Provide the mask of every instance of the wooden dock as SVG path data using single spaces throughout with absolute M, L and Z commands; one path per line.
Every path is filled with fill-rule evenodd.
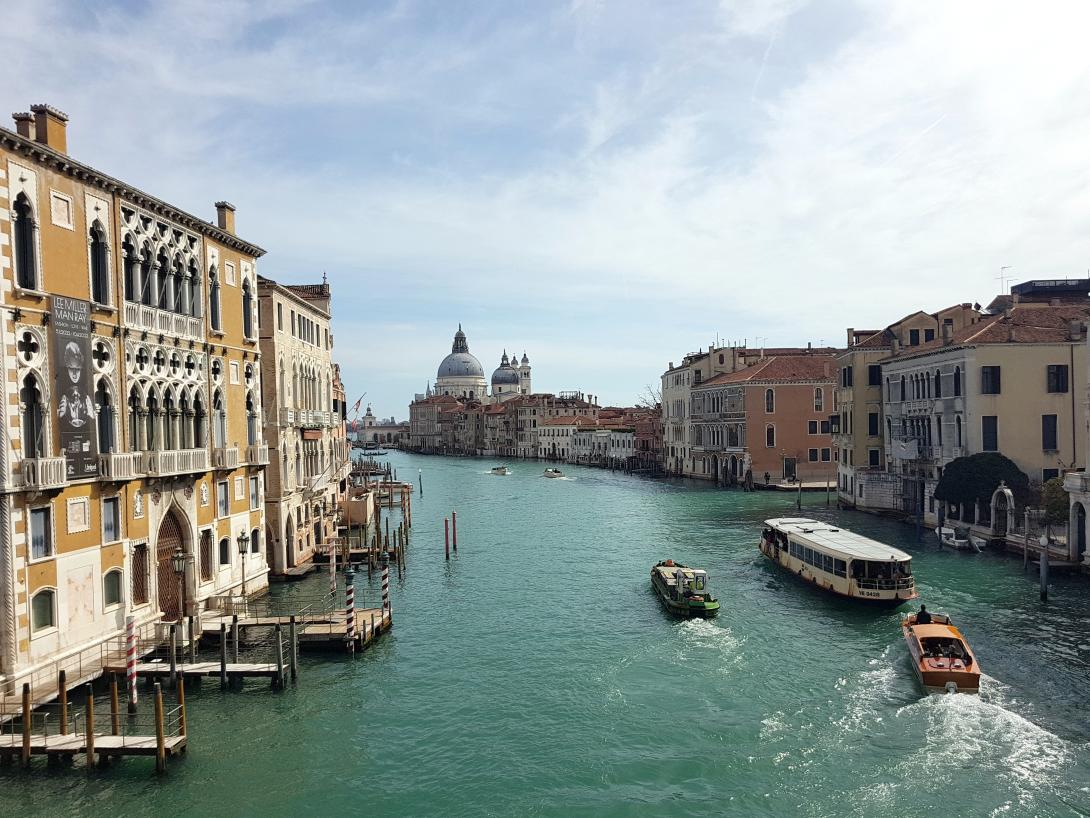
M 308 613 L 295 616 L 299 648 L 308 647 L 318 649 L 344 649 L 347 644 L 347 618 L 344 612 L 331 611 L 319 613 Z M 229 633 L 236 624 L 240 631 L 255 628 L 269 628 L 285 625 L 291 617 L 271 615 L 237 615 L 220 614 L 201 617 L 204 639 L 213 639 L 227 629 Z M 355 610 L 355 639 L 357 648 L 364 648 L 380 635 L 392 627 L 392 613 L 378 608 L 360 608 Z M 216 667 L 216 674 L 220 672 L 218 663 L 214 663 Z
M 317 565 L 313 562 L 309 562 L 304 564 L 285 569 L 282 573 L 276 574 L 270 573 L 269 577 L 270 581 L 277 582 L 290 582 L 302 580 L 308 575 L 317 569 Z
M 168 662 L 161 661 L 139 662 L 135 665 L 136 676 L 156 679 L 167 678 L 175 674 L 187 679 L 221 676 L 223 665 L 218 661 L 179 663 L 172 669 Z M 275 679 L 283 671 L 274 663 L 234 663 L 228 662 L 226 666 L 226 675 L 231 679 L 254 678 L 266 678 Z M 126 671 L 125 664 L 106 667 L 104 672 L 124 675 Z
M 159 750 L 157 736 L 132 736 L 105 734 L 94 734 L 91 742 L 92 752 L 104 756 L 155 756 Z M 72 756 L 86 753 L 89 745 L 86 732 L 67 735 L 57 734 L 52 735 L 34 734 L 29 735 L 29 753 L 33 756 Z M 15 756 L 23 753 L 24 743 L 22 735 L 0 734 L 0 758 L 9 763 Z M 165 754 L 169 757 L 184 753 L 188 738 L 184 735 L 164 737 L 163 744 Z

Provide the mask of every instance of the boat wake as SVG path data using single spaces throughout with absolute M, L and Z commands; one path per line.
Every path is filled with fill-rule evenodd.
M 835 685 L 836 690 L 846 694 L 847 709 L 843 716 L 832 721 L 844 732 L 850 733 L 872 731 L 883 721 L 882 704 L 887 704 L 897 676 L 897 670 L 890 658 L 890 646 L 887 646 L 879 657 L 870 659 L 868 663 L 868 669 L 860 673 L 858 679 L 853 682 L 843 677 L 839 678 Z
M 680 637 L 676 656 L 679 664 L 698 663 L 703 666 L 708 666 L 708 651 L 712 650 L 718 653 L 722 662 L 719 668 L 720 673 L 727 674 L 744 663 L 744 655 L 742 651 L 745 641 L 744 637 L 737 637 L 729 627 L 714 624 L 711 620 L 694 618 L 680 621 L 676 626 Z

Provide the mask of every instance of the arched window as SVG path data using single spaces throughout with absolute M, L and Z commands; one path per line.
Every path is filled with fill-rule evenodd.
M 769 423 L 766 427 L 766 447 L 771 448 L 775 447 L 776 444 L 775 439 L 775 426 Z
M 212 328 L 218 331 L 222 330 L 220 303 L 220 286 L 217 272 L 214 265 L 210 270 L 209 276 L 210 285 L 209 315 Z
M 775 409 L 775 398 L 774 389 L 768 388 L 765 392 L 765 413 L 774 413 Z
M 891 379 L 887 377 L 886 380 L 886 400 L 892 402 L 892 386 Z
M 250 541 L 250 550 L 252 554 L 257 554 L 261 552 L 260 534 L 260 530 L 256 528 L 251 530 Z
M 932 398 L 931 380 L 927 377 L 926 373 L 921 375 L 921 379 L 925 385 L 926 398 Z
M 29 199 L 21 192 L 16 198 L 13 208 L 14 220 L 14 244 L 16 280 L 19 287 L 33 290 L 38 289 L 38 270 L 36 246 L 36 225 Z
M 160 418 L 160 405 L 157 397 L 154 393 L 149 392 L 145 405 L 146 415 L 146 427 L 145 449 L 149 451 L 153 451 L 159 448 L 159 437 L 158 430 Z
M 956 397 L 962 395 L 961 386 L 961 372 L 960 367 L 956 367 L 954 372 L 953 381 L 953 395 Z
M 130 390 L 128 401 L 129 446 L 131 451 L 138 451 L 142 449 L 140 438 L 140 410 L 141 400 L 135 384 Z
M 230 541 L 228 538 L 224 538 L 219 541 L 218 550 L 219 564 L 222 566 L 231 564 L 231 554 Z
M 213 398 L 213 448 L 224 448 L 226 445 L 226 414 L 223 397 L 221 391 L 215 391 Z
M 120 569 L 114 569 L 107 572 L 103 577 L 103 601 L 104 607 L 121 604 L 123 600 L 122 597 L 123 590 L 122 577 L 122 573 Z
M 139 288 L 137 278 L 138 274 L 136 254 L 135 249 L 127 237 L 122 245 L 122 259 L 124 290 L 124 298 L 131 302 L 139 301 Z
M 955 417 L 955 444 L 958 448 L 962 446 L 962 421 L 960 415 Z
M 45 456 L 44 423 L 44 416 L 42 404 L 42 394 L 37 379 L 33 374 L 28 374 L 24 380 L 20 395 L 22 407 L 23 443 L 23 453 L 25 457 L 39 458 Z
M 906 388 L 906 379 L 903 374 L 900 379 L 900 391 L 901 389 L 900 399 L 902 402 L 907 399 Z
M 201 397 L 199 392 L 194 395 L 193 416 L 193 446 L 196 448 L 202 448 L 206 446 L 206 431 L 205 426 L 206 414 Z
M 248 445 L 252 446 L 258 444 L 258 416 L 256 406 L 252 392 L 248 392 L 246 398 L 247 430 L 247 439 Z
M 91 291 L 93 301 L 100 304 L 106 304 L 110 303 L 109 290 L 108 259 L 106 235 L 101 223 L 96 220 L 90 229 L 90 249 Z
M 174 263 L 171 284 L 171 295 L 169 308 L 176 312 L 184 314 L 185 310 L 183 307 L 186 291 L 184 287 L 185 279 L 185 274 L 183 264 L 180 257 L 176 257 Z
M 157 304 L 159 309 L 168 310 L 172 309 L 171 294 L 171 285 L 170 287 L 171 276 L 168 259 L 164 251 L 160 251 L 156 258 L 156 264 Z
M 939 370 L 936 370 L 934 374 L 934 398 L 942 398 L 942 387 L 941 374 Z
M 163 428 L 164 432 L 163 436 L 164 448 L 168 450 L 172 450 L 178 448 L 178 438 L 177 429 L 175 425 L 178 418 L 178 413 L 174 398 L 173 393 L 167 392 L 163 405 Z
M 95 392 L 95 400 L 97 420 L 97 436 L 99 453 L 107 453 L 115 451 L 114 426 L 114 408 L 105 379 L 100 379 Z
M 154 272 L 152 261 L 152 255 L 150 246 L 145 245 L 142 252 L 140 262 L 140 291 L 141 295 L 140 300 L 142 304 L 149 306 L 153 305 L 155 289 Z
M 817 387 L 814 391 L 814 412 L 823 412 L 823 388 Z
M 242 302 L 244 338 L 254 338 L 253 315 L 253 299 L 252 292 L 249 280 L 243 282 Z
M 188 309 L 187 314 L 193 317 L 198 317 L 201 315 L 200 280 L 199 272 L 195 262 L 191 260 L 188 267 L 187 278 L 187 284 L 188 294 L 187 301 Z
M 31 631 L 36 632 L 56 626 L 55 609 L 55 590 L 47 588 L 37 592 L 31 599 Z

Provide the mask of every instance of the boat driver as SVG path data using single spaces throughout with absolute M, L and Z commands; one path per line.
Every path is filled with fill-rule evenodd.
M 932 621 L 930 613 L 926 610 L 926 606 L 921 603 L 920 609 L 916 616 L 915 624 L 919 625 L 930 624 Z

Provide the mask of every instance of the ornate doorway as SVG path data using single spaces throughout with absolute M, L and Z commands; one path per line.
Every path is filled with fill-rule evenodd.
M 161 522 L 156 543 L 158 603 L 165 621 L 178 621 L 182 613 L 182 603 L 179 587 L 179 579 L 173 568 L 172 557 L 176 548 L 185 548 L 181 524 L 173 508 Z

